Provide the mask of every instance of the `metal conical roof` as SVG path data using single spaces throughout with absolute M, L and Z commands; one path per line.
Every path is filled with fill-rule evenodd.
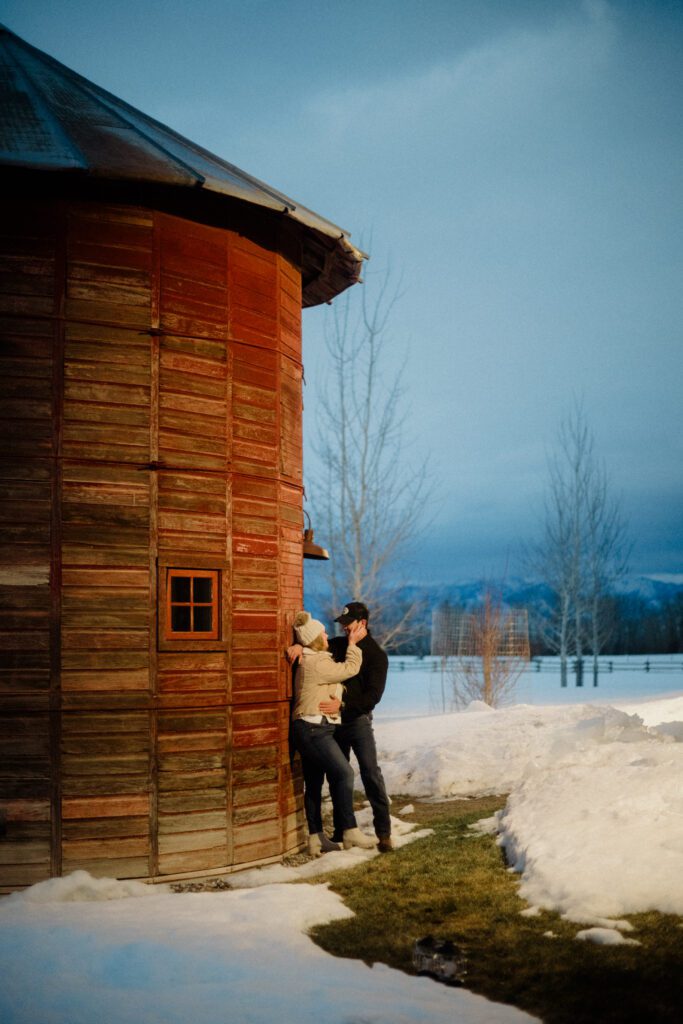
M 304 266 L 304 305 L 312 305 L 329 300 L 359 279 L 364 254 L 353 245 L 345 231 L 274 189 L 199 146 L 96 85 L 0 26 L 0 165 L 42 172 L 88 175 L 89 179 L 124 182 L 136 182 L 202 190 L 255 205 L 292 218 L 304 229 L 304 263 L 308 256 L 309 266 Z

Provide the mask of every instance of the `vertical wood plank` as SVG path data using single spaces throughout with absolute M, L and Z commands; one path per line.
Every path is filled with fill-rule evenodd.
M 55 252 L 54 308 L 58 318 L 53 325 L 54 337 L 52 391 L 52 485 L 50 590 L 51 594 L 50 635 L 50 752 L 51 774 L 51 874 L 58 876 L 62 874 L 61 779 L 61 608 L 62 582 L 62 479 L 61 466 L 63 423 L 64 368 L 65 334 L 63 318 L 66 300 L 67 258 L 66 249 L 66 208 L 59 204 L 59 229 L 57 233 Z
M 159 685 L 158 674 L 158 609 L 159 577 L 158 558 L 159 546 L 158 525 L 159 503 L 159 482 L 156 467 L 159 461 L 160 328 L 161 322 L 161 226 L 159 216 L 155 214 L 153 228 L 153 242 L 151 288 L 150 373 L 151 389 L 150 428 L 150 465 L 149 476 L 150 498 L 149 563 L 149 596 L 150 618 L 149 650 L 150 692 L 153 700 L 157 697 Z M 149 850 L 148 873 L 153 878 L 159 873 L 159 837 L 158 750 L 158 716 L 155 709 L 149 716 L 149 767 L 148 782 L 149 804 Z

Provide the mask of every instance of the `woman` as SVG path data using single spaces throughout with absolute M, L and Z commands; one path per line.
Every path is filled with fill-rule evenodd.
M 336 663 L 328 649 L 328 638 L 323 624 L 302 610 L 295 618 L 294 631 L 303 648 L 295 676 L 295 701 L 292 716 L 292 739 L 301 756 L 304 781 L 304 806 L 309 832 L 309 853 L 314 856 L 340 848 L 326 837 L 323 831 L 321 811 L 322 782 L 327 774 L 332 801 L 343 830 L 343 844 L 345 849 L 355 846 L 371 850 L 377 841 L 366 835 L 358 828 L 353 809 L 354 772 L 334 738 L 335 725 L 341 721 L 340 712 L 344 680 L 358 674 L 363 656 L 355 641 L 361 638 L 363 626 L 359 623 L 349 632 L 346 658 L 343 663 Z M 321 713 L 321 701 L 325 705 L 326 713 Z

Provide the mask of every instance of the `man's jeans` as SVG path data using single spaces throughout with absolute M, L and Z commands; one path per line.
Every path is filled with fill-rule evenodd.
M 356 756 L 364 789 L 373 811 L 373 821 L 375 832 L 378 837 L 387 837 L 391 835 L 390 804 L 381 770 L 378 764 L 376 748 L 371 716 L 365 714 L 347 723 L 337 726 L 335 730 L 335 739 L 345 757 L 349 758 L 351 749 Z M 334 814 L 335 837 L 340 836 L 341 823 Z
M 297 718 L 292 724 L 292 740 L 301 757 L 304 782 L 304 808 L 310 835 L 323 831 L 321 812 L 323 778 L 327 775 L 334 810 L 335 828 L 339 822 L 340 831 L 357 827 L 353 808 L 354 771 L 334 738 L 335 726 L 329 723 L 313 724 Z

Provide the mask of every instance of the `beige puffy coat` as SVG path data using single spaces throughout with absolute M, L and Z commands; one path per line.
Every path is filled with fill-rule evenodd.
M 296 670 L 295 681 L 295 701 L 292 717 L 296 719 L 306 716 L 320 715 L 319 701 L 341 697 L 341 688 L 339 684 L 358 673 L 362 660 L 362 652 L 355 644 L 348 644 L 345 661 L 341 663 L 335 662 L 330 651 L 314 651 L 309 648 L 304 648 Z M 330 721 L 341 721 L 340 716 L 327 716 Z

